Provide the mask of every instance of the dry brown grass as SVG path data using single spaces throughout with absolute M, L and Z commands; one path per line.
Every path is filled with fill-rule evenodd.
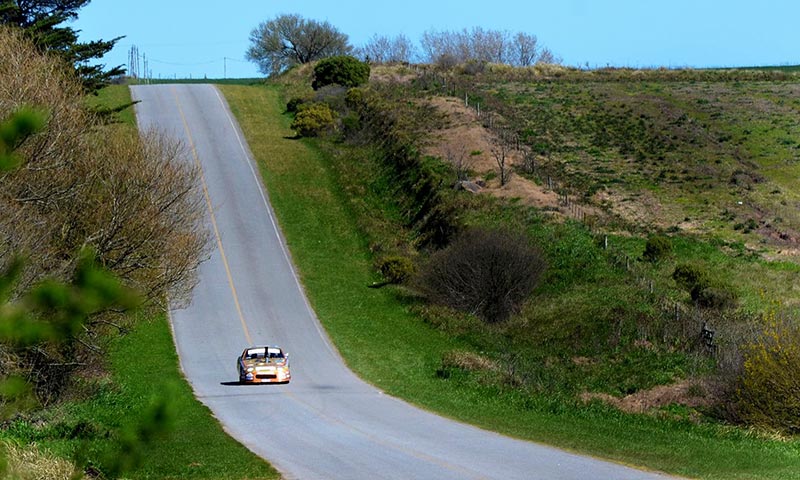
M 88 477 L 76 471 L 74 465 L 70 462 L 39 450 L 35 445 L 19 446 L 12 443 L 3 443 L 0 449 L 6 457 L 7 469 L 2 478 L 20 480 L 80 480 Z
M 580 399 L 585 402 L 593 400 L 600 400 L 628 413 L 646 413 L 669 405 L 676 404 L 694 408 L 713 405 L 720 400 L 713 393 L 718 390 L 708 381 L 693 379 L 687 379 L 668 385 L 660 385 L 647 390 L 642 390 L 621 398 L 607 394 L 594 392 L 585 392 L 580 395 Z

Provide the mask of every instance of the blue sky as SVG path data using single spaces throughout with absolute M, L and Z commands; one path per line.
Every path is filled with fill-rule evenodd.
M 595 0 L 483 0 L 402 0 L 397 2 L 337 0 L 242 0 L 223 2 L 209 2 L 182 0 L 92 0 L 71 26 L 81 31 L 81 39 L 86 41 L 126 36 L 102 61 L 109 67 L 128 63 L 128 52 L 134 44 L 146 57 L 153 77 L 260 77 L 255 65 L 244 60 L 250 31 L 261 22 L 285 13 L 296 13 L 306 18 L 329 22 L 348 36 L 354 46 L 362 45 L 375 34 L 393 36 L 402 33 L 416 43 L 427 30 L 458 30 L 479 26 L 484 28 L 534 34 L 568 65 L 598 67 L 609 65 L 631 67 L 709 67 L 800 64 L 800 29 L 796 26 L 800 13 L 800 3 L 795 0 Z

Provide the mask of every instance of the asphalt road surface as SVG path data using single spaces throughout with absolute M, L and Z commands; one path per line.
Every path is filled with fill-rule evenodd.
M 274 465 L 288 479 L 314 480 L 437 479 L 522 479 L 663 479 L 667 477 L 511 438 L 439 417 L 389 396 L 360 380 L 345 367 L 309 306 L 296 276 L 248 147 L 221 94 L 212 85 L 153 85 L 132 87 L 140 128 L 156 127 L 181 140 L 187 147 L 188 160 L 201 166 L 214 248 L 208 260 L 202 264 L 189 307 L 170 312 L 181 366 L 197 397 L 210 408 L 229 434 Z M 264 343 L 281 345 L 290 354 L 292 381 L 289 385 L 237 385 L 236 358 L 247 345 Z

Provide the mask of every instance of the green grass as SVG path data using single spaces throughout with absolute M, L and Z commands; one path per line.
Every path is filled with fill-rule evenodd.
M 546 144 L 549 160 L 544 164 L 561 183 L 567 184 L 572 195 L 585 196 L 598 205 L 597 191 L 607 196 L 617 212 L 631 206 L 653 227 L 665 229 L 684 224 L 693 233 L 749 243 L 751 248 L 774 251 L 785 249 L 776 238 L 800 232 L 800 217 L 792 207 L 799 199 L 795 187 L 798 174 L 798 126 L 793 82 L 782 79 L 729 79 L 694 71 L 695 79 L 665 81 L 657 71 L 641 71 L 637 81 L 625 80 L 599 81 L 595 73 L 573 74 L 560 81 L 504 81 L 489 77 L 468 87 L 471 94 L 486 96 L 487 109 L 501 112 L 515 130 L 520 131 L 528 144 Z M 759 222 L 761 233 L 733 229 L 735 225 L 753 219 Z M 722 222 L 722 212 L 733 216 Z
M 81 452 L 91 464 L 107 469 L 120 454 L 119 441 L 126 438 L 142 438 L 141 427 L 147 423 L 157 405 L 165 403 L 167 415 L 163 430 L 134 453 L 140 463 L 125 474 L 125 478 L 138 479 L 158 478 L 215 479 L 275 479 L 281 477 L 272 467 L 226 434 L 207 408 L 194 398 L 190 387 L 182 378 L 167 319 L 162 313 L 151 319 L 141 318 L 132 332 L 113 341 L 109 353 L 110 379 L 88 381 L 82 388 L 88 399 L 68 402 L 45 412 L 43 426 L 27 422 L 18 422 L 2 434 L 27 442 L 32 442 L 69 459 Z
M 692 477 L 715 479 L 790 479 L 800 470 L 800 444 L 796 441 L 781 442 L 713 423 L 695 424 L 676 410 L 662 417 L 626 414 L 601 404 L 582 404 L 558 393 L 519 391 L 495 382 L 475 381 L 479 372 L 461 372 L 455 375 L 437 375 L 445 352 L 473 347 L 470 336 L 451 335 L 416 313 L 414 300 L 395 288 L 369 289 L 365 287 L 376 279 L 369 241 L 358 226 L 360 221 L 346 194 L 358 190 L 353 185 L 342 187 L 331 158 L 315 147 L 313 142 L 293 140 L 279 91 L 268 87 L 222 86 L 223 91 L 257 159 L 272 202 L 313 307 L 351 368 L 365 379 L 392 394 L 439 413 L 500 432 L 622 462 Z M 666 357 L 659 359 L 666 371 L 683 366 Z M 636 355 L 619 359 L 636 365 L 644 360 Z M 566 301 L 559 308 L 567 315 L 573 303 Z M 602 375 L 620 375 L 620 372 L 598 372 L 598 382 L 603 382 Z M 563 226 L 562 238 L 569 239 L 574 232 Z M 582 272 L 588 288 L 591 271 Z M 401 373 L 396 367 L 399 362 L 406 366 Z M 580 251 L 580 240 L 572 247 Z M 586 265 L 596 265 L 590 257 Z M 409 359 L 408 351 L 417 352 Z
M 91 95 L 87 97 L 87 102 L 90 107 L 101 109 L 114 109 L 130 103 L 132 101 L 128 86 L 124 85 L 110 85 L 97 92 L 97 95 Z M 111 118 L 113 121 L 121 123 L 128 126 L 135 126 L 135 113 L 132 106 L 113 114 Z

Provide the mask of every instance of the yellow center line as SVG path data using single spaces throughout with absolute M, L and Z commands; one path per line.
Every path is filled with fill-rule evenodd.
M 181 106 L 175 86 L 171 88 L 182 121 L 195 164 L 199 171 L 203 191 L 217 244 L 225 270 L 239 319 L 246 339 L 249 345 L 253 344 L 241 307 L 236 290 L 227 258 L 222 243 L 205 177 L 203 169 L 184 113 Z

